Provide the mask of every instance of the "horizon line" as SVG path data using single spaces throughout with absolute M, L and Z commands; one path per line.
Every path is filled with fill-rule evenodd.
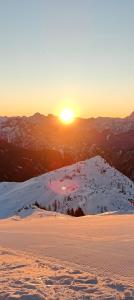
M 37 111 L 37 112 L 30 114 L 32 113 L 22 114 L 15 114 L 11 115 L 9 114 L 5 115 L 5 114 L 0 115 L 0 118 L 18 118 L 16 117 L 21 118 L 25 117 L 27 118 L 32 117 L 36 115 L 38 115 L 46 117 L 46 118 L 51 117 L 59 118 L 60 117 L 56 114 L 50 113 L 46 113 L 48 114 L 41 113 Z M 82 116 L 76 116 L 75 119 L 94 119 L 101 118 L 118 119 L 122 119 L 130 117 L 134 114 L 134 109 L 129 115 L 119 116 L 100 116 L 102 115 L 94 116 L 90 116 L 86 117 Z

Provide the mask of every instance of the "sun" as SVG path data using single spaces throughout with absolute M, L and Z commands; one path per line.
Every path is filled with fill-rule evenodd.
M 60 117 L 60 120 L 65 124 L 69 124 L 73 122 L 75 118 L 75 115 L 73 110 L 68 108 L 66 108 L 62 110 L 59 117 Z

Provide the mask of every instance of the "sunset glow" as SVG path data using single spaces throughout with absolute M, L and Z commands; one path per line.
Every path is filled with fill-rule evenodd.
M 68 108 L 66 108 L 62 110 L 60 114 L 60 120 L 65 124 L 69 124 L 73 122 L 75 117 L 74 111 Z

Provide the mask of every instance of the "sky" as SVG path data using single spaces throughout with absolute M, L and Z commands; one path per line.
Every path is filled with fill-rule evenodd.
M 134 16 L 134 0 L 0 0 L 0 115 L 31 115 L 37 111 L 46 115 L 49 113 L 58 114 L 61 109 L 65 107 L 69 107 L 75 111 L 76 115 L 83 117 L 108 116 L 125 116 L 131 113 L 134 109 Z

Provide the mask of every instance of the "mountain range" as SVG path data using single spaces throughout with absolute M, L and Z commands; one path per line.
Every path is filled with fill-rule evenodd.
M 134 111 L 131 115 L 125 118 L 101 118 L 103 117 L 85 119 L 77 118 L 73 124 L 66 126 L 61 123 L 58 118 L 52 115 L 45 116 L 37 113 L 29 117 L 0 117 L 0 181 L 23 181 L 30 178 L 61 167 L 67 165 L 99 155 L 106 159 L 110 165 L 116 168 L 134 181 Z

